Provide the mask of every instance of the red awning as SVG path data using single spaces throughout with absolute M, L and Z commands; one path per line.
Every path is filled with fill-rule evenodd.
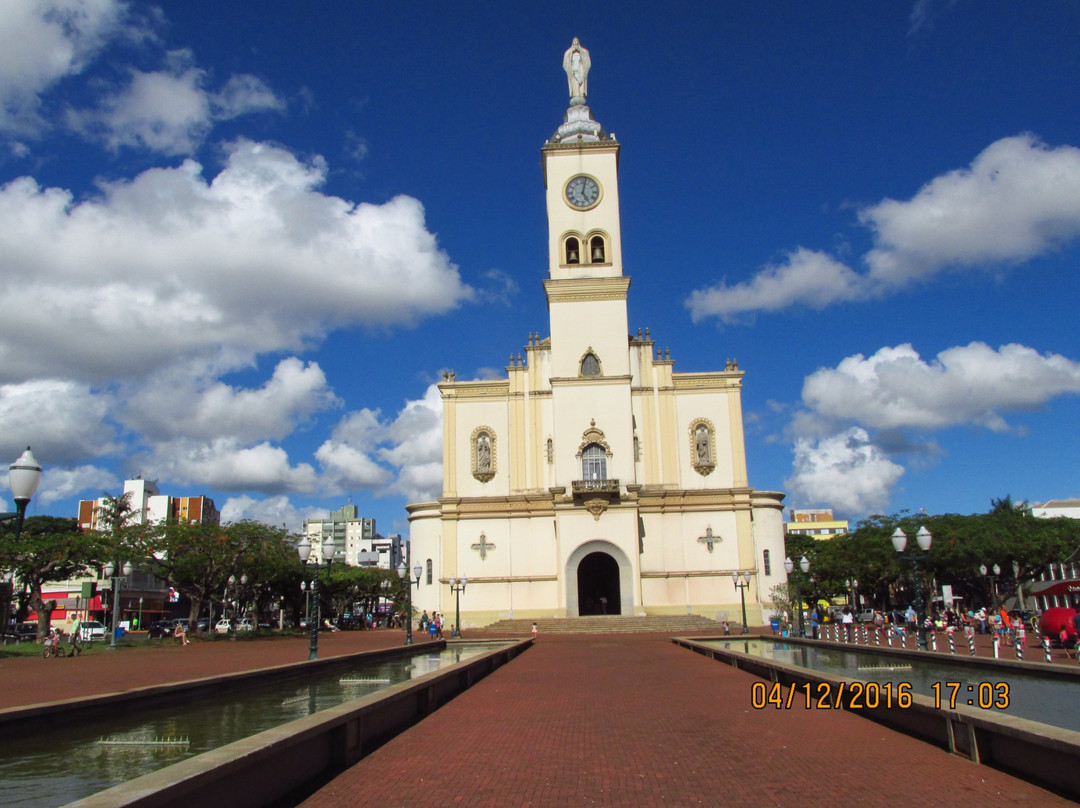
M 1032 583 L 1029 589 L 1029 594 L 1042 597 L 1072 595 L 1080 595 L 1080 579 L 1066 579 L 1055 581 L 1040 581 Z

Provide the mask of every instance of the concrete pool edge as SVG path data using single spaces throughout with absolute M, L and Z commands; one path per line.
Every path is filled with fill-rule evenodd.
M 531 639 L 503 641 L 500 646 L 443 669 L 293 721 L 136 778 L 68 804 L 65 808 L 187 808 L 194 803 L 202 807 L 255 808 L 274 803 L 309 784 L 341 771 L 523 652 L 533 644 Z
M 354 664 L 358 661 L 375 661 L 413 654 L 421 650 L 442 650 L 447 644 L 444 639 L 407 646 L 403 645 L 277 665 L 172 682 L 142 686 L 114 692 L 0 709 L 0 737 L 42 732 L 76 722 L 100 718 L 127 706 L 143 709 L 181 701 L 209 693 L 227 692 L 252 685 L 303 676 L 315 671 Z
M 834 676 L 705 644 L 709 642 L 755 639 L 770 642 L 782 641 L 772 636 L 754 637 L 671 638 L 673 643 L 768 681 L 787 687 L 830 685 L 830 692 L 836 695 L 830 707 L 844 709 L 978 763 L 990 766 L 1075 799 L 1080 795 L 1080 733 L 1010 716 L 983 712 L 959 706 L 954 709 L 937 708 L 929 697 L 912 694 L 910 707 L 852 707 L 850 690 L 843 699 L 838 684 L 859 681 L 848 677 Z M 853 650 L 864 650 L 863 646 L 841 646 Z M 803 701 L 796 699 L 797 709 L 805 709 Z

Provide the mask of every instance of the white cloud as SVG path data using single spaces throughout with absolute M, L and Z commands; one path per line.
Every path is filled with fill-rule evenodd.
M 785 262 L 764 268 L 750 280 L 730 286 L 722 281 L 713 287 L 692 292 L 685 303 L 695 323 L 708 316 L 718 316 L 726 322 L 732 322 L 741 314 L 754 311 L 775 311 L 794 306 L 801 306 L 818 310 L 836 302 L 861 299 L 868 294 L 863 278 L 845 265 L 822 253 L 800 248 L 786 256 Z
M 952 171 L 930 181 L 909 201 L 887 199 L 859 211 L 859 222 L 871 230 L 875 246 L 862 258 L 869 271 L 861 274 L 825 254 L 801 248 L 790 253 L 785 263 L 762 268 L 752 279 L 729 286 L 724 282 L 692 293 L 685 302 L 695 321 L 713 315 L 730 322 L 739 315 L 757 311 L 775 311 L 796 306 L 820 309 L 835 303 L 879 298 L 950 269 L 977 269 L 1026 261 L 1047 253 L 1080 236 L 1080 149 L 1070 146 L 1049 147 L 1030 134 L 1000 139 L 979 154 L 967 168 Z
M 238 389 L 220 381 L 208 380 L 184 366 L 175 366 L 154 377 L 127 400 L 123 416 L 124 424 L 151 440 L 170 440 L 182 437 L 205 440 L 228 436 L 242 442 L 252 442 L 264 439 L 281 440 L 314 413 L 339 405 L 340 401 L 329 387 L 324 373 L 317 363 L 305 363 L 294 357 L 281 360 L 268 381 L 259 389 Z
M 100 457 L 117 451 L 116 430 L 108 419 L 109 411 L 113 403 L 111 396 L 94 392 L 88 385 L 56 379 L 42 379 L 0 386 L 0 456 L 15 458 L 28 444 L 34 447 L 35 455 L 46 467 L 75 462 L 88 457 Z
M 91 465 L 82 465 L 71 469 L 53 468 L 43 463 L 43 470 L 41 482 L 33 500 L 43 505 L 76 496 L 84 492 L 91 492 L 82 498 L 89 499 L 96 499 L 107 491 L 118 491 L 122 484 L 115 474 L 108 470 Z
M 894 463 L 879 449 L 871 443 L 867 432 L 863 428 L 853 427 L 844 432 L 816 441 L 803 438 L 796 440 L 794 448 L 794 474 L 784 482 L 787 490 L 802 503 L 826 505 L 842 512 L 865 513 L 884 509 L 889 500 L 892 489 L 904 472 L 903 467 Z
M 291 532 L 298 532 L 302 530 L 305 515 L 292 505 L 287 496 L 277 496 L 259 500 L 247 495 L 231 497 L 220 507 L 221 519 L 223 524 L 249 520 L 275 526 L 284 526 Z
M 167 155 L 190 155 L 200 147 L 216 122 L 255 112 L 284 110 L 285 105 L 262 80 L 247 74 L 233 75 L 217 93 L 207 89 L 208 73 L 195 65 L 193 55 L 188 51 L 175 51 L 167 55 L 168 66 L 163 70 L 147 72 L 131 69 L 127 86 L 101 100 L 95 108 L 68 111 L 68 125 L 74 130 L 101 140 L 113 151 L 125 147 L 145 149 Z
M 333 327 L 363 325 L 409 326 L 424 316 L 446 312 L 473 294 L 424 226 L 423 206 L 404 195 L 381 205 L 352 203 L 317 192 L 327 173 L 321 157 L 302 162 L 283 148 L 243 141 L 234 145 L 220 174 L 206 182 L 199 164 L 188 160 L 179 168 L 147 170 L 132 180 L 105 186 L 101 195 L 78 203 L 66 189 L 44 189 L 25 176 L 0 188 L 0 253 L 6 257 L 0 297 L 0 362 L 10 379 L 43 376 L 92 380 L 98 384 L 119 377 L 139 377 L 190 357 L 242 364 L 258 353 L 298 349 Z
M 1023 261 L 1047 252 L 1080 235 L 1080 149 L 1071 146 L 1049 147 L 1030 134 L 998 140 L 978 155 L 968 168 L 953 171 L 929 182 L 909 201 L 886 200 L 860 213 L 860 221 L 874 229 L 876 246 L 866 257 L 873 281 L 897 288 L 951 266 L 968 267 Z
M 318 479 L 314 468 L 306 463 L 291 465 L 286 450 L 266 442 L 246 447 L 234 439 L 223 438 L 209 442 L 200 442 L 183 439 L 156 445 L 150 454 L 137 460 L 148 476 L 168 479 L 180 484 L 201 485 L 224 491 L 255 491 L 271 494 L 289 492 L 312 493 L 318 489 Z
M 80 73 L 106 43 L 122 32 L 127 10 L 126 4 L 113 0 L 5 0 L 0 18 L 0 131 L 32 137 L 43 124 L 40 114 L 41 95 L 62 78 Z
M 868 358 L 860 354 L 843 359 L 835 369 L 820 369 L 805 379 L 802 402 L 815 413 L 832 419 L 849 420 L 878 429 L 904 428 L 939 429 L 960 424 L 974 424 L 1000 432 L 1008 427 L 1002 414 L 1036 409 L 1058 395 L 1080 392 L 1080 364 L 1057 354 L 1042 355 L 1030 348 L 1013 344 L 994 350 L 981 342 L 942 350 L 934 360 L 926 363 L 909 344 L 883 348 Z

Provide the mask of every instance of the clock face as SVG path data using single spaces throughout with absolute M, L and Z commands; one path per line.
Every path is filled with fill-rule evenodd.
M 591 207 L 598 201 L 600 190 L 596 181 L 588 176 L 580 175 L 571 179 L 566 185 L 565 196 L 570 205 L 576 208 L 583 209 Z

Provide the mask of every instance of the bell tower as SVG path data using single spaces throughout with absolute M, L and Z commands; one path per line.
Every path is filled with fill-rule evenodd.
M 549 233 L 549 276 L 544 285 L 549 307 L 552 350 L 552 372 L 555 377 L 580 377 L 583 358 L 591 352 L 600 362 L 604 375 L 629 375 L 626 299 L 630 278 L 623 276 L 618 181 L 619 144 L 594 117 L 586 103 L 588 71 L 591 65 L 588 52 L 575 37 L 563 60 L 569 85 L 570 103 L 561 126 L 542 147 L 542 154 Z

